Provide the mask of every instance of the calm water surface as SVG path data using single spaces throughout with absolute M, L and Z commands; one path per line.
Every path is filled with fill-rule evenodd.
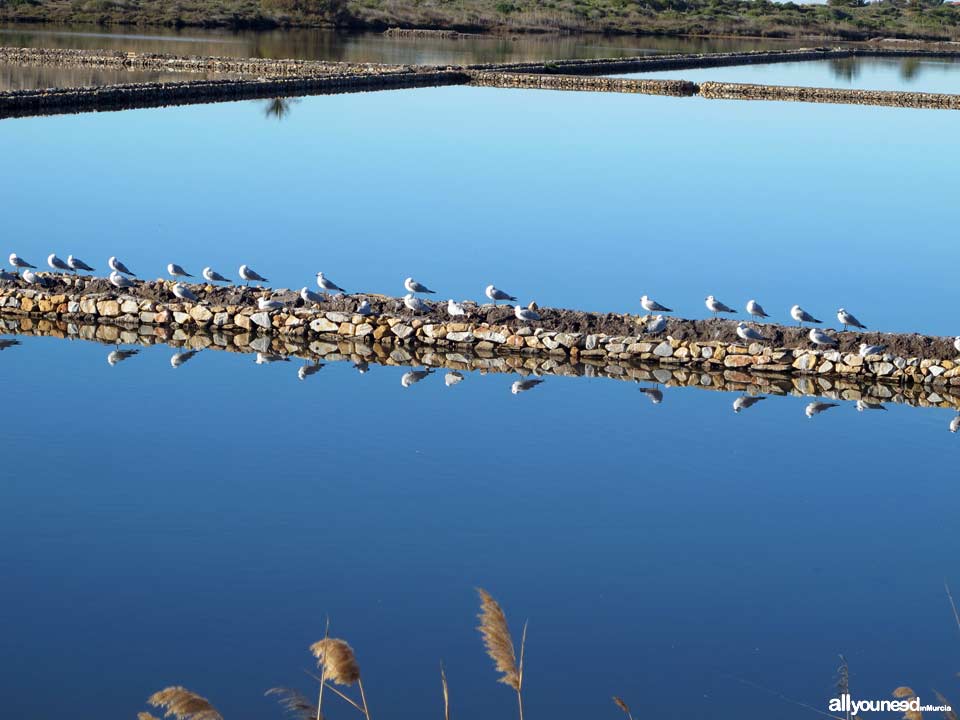
M 955 528 L 957 437 L 947 432 L 950 413 L 901 407 L 859 414 L 848 404 L 809 421 L 800 398 L 769 399 L 735 416 L 730 394 L 670 389 L 656 406 L 629 383 L 553 378 L 526 394 L 511 395 L 509 377 L 472 374 L 452 389 L 437 374 L 405 390 L 401 368 L 376 368 L 361 377 L 347 364 L 332 364 L 300 383 L 294 362 L 257 366 L 249 356 L 205 352 L 173 371 L 168 348 L 152 348 L 112 368 L 101 345 L 28 338 L 1 353 L 6 426 L 0 484 L 0 616 L 5 617 L 0 693 L 10 716 L 47 720 L 95 705 L 104 717 L 130 717 L 152 690 L 180 682 L 210 697 L 233 720 L 280 716 L 262 690 L 280 683 L 309 689 L 307 645 L 322 636 L 324 617 L 357 648 L 374 714 L 410 719 L 441 711 L 437 664 L 445 661 L 458 718 L 510 717 L 514 698 L 496 679 L 475 632 L 475 584 L 489 588 L 503 603 L 515 630 L 529 617 L 527 704 L 529 717 L 614 717 L 609 695 L 619 694 L 654 717 L 811 718 L 763 687 L 826 710 L 839 652 L 849 657 L 859 697 L 878 698 L 904 683 L 956 697 L 956 636 L 942 581 L 960 586 Z M 253 102 L 0 122 L 0 153 L 11 170 L 0 231 L 8 248 L 38 263 L 50 252 L 74 253 L 99 267 L 114 253 L 143 276 L 157 277 L 167 262 L 232 271 L 246 261 L 280 286 L 301 287 L 321 268 L 347 289 L 397 293 L 410 274 L 449 297 L 478 298 L 489 281 L 542 304 L 631 311 L 644 291 L 688 316 L 700 316 L 708 292 L 736 306 L 755 296 L 780 320 L 795 301 L 829 321 L 840 304 L 877 329 L 954 334 L 957 245 L 953 238 L 953 114 L 928 111 L 454 87 L 312 98 L 293 103 L 281 120 Z
M 25 66 L 0 62 L 0 91 L 50 88 L 57 87 L 85 87 L 127 83 L 160 82 L 182 82 L 206 78 L 240 78 L 239 74 L 221 73 L 195 73 L 159 72 L 139 70 L 124 70 L 86 67 Z

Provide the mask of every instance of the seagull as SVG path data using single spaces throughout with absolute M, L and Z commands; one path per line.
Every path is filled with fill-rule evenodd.
M 409 276 L 404 282 L 404 288 L 410 293 L 417 294 L 415 293 L 431 294 L 435 294 L 435 291 L 431 290 L 424 285 L 418 282 Z
M 646 330 L 648 333 L 656 335 L 664 331 L 667 326 L 667 319 L 658 315 L 646 324 Z
M 346 294 L 346 291 L 325 277 L 323 272 L 318 272 L 316 275 L 317 283 L 320 288 L 326 292 L 340 292 Z
M 360 315 L 365 317 L 370 316 L 374 313 L 368 300 L 364 299 L 360 303 L 356 311 Z
M 42 278 L 31 270 L 28 269 L 23 272 L 22 278 L 27 284 L 32 285 L 38 285 L 42 286 L 45 284 L 43 278 Z
M 756 330 L 750 327 L 743 322 L 739 322 L 735 332 L 739 338 L 748 341 L 768 341 L 768 339 L 762 335 Z
M 672 310 L 658 303 L 646 295 L 643 295 L 640 301 L 642 308 L 649 313 L 658 312 L 673 312 Z
M 404 374 L 401 379 L 401 384 L 405 389 L 419 382 L 434 372 L 433 369 L 428 368 L 418 371 L 410 371 Z
M 495 306 L 499 300 L 515 302 L 517 298 L 495 287 L 495 286 L 491 284 L 486 287 L 485 292 L 486 297 L 493 300 Z
M 803 322 L 808 322 L 820 324 L 822 322 L 805 311 L 798 305 L 795 305 L 791 308 L 790 313 L 791 317 L 795 320 L 802 326 Z
M 960 415 L 956 415 L 958 416 L 954 417 L 949 426 L 950 432 L 955 433 L 960 429 Z
M 713 313 L 716 318 L 718 313 L 728 313 L 735 314 L 736 311 L 718 300 L 712 295 L 708 295 L 705 300 L 705 304 L 708 310 Z
M 736 399 L 733 404 L 733 409 L 735 413 L 741 412 L 741 410 L 749 408 L 761 401 L 767 398 L 764 396 L 753 396 L 743 395 Z
M 861 357 L 865 357 L 873 355 L 882 355 L 888 347 L 885 345 L 873 345 L 862 343 L 859 349 L 859 354 Z
M 251 282 L 269 282 L 268 280 L 244 264 L 239 267 L 238 273 L 241 279 L 245 280 L 247 285 Z
M 272 299 L 268 297 L 262 297 L 258 299 L 258 307 L 260 311 L 272 312 L 284 308 L 284 303 L 280 301 Z
M 466 315 L 466 312 L 463 306 L 452 299 L 449 299 L 447 305 L 447 311 L 449 315 L 453 317 L 462 316 Z
M 837 313 L 838 320 L 843 326 L 845 332 L 848 326 L 850 326 L 862 329 L 867 329 L 867 327 L 860 322 L 856 317 L 842 308 L 840 308 Z
M 118 350 L 113 351 L 108 355 L 107 360 L 108 364 L 112 367 L 125 360 L 138 354 L 139 350 L 134 349 L 128 350 Z
M 515 316 L 518 320 L 528 322 L 538 321 L 541 320 L 541 316 L 536 311 L 517 305 L 515 308 Z
M 747 302 L 746 308 L 747 312 L 754 317 L 763 318 L 769 317 L 761 305 L 752 299 Z
M 232 282 L 230 279 L 215 271 L 209 267 L 205 267 L 202 272 L 202 275 L 204 279 L 211 283 L 216 282 Z
M 638 390 L 647 396 L 653 404 L 657 405 L 661 403 L 663 399 L 663 392 L 658 388 L 649 388 L 643 387 Z
M 808 404 L 805 409 L 805 413 L 808 418 L 812 418 L 817 415 L 839 405 L 836 403 L 821 402 L 815 401 Z
M 862 412 L 866 410 L 886 410 L 885 406 L 881 403 L 864 400 L 857 400 L 856 405 L 857 412 Z
M 311 290 L 306 287 L 303 287 L 300 292 L 300 297 L 306 305 L 322 303 L 324 299 L 322 295 Z
M 0 351 L 22 344 L 19 340 L 11 339 L 0 339 Z
M 816 345 L 823 345 L 833 347 L 838 347 L 838 341 L 823 331 L 817 328 L 811 328 L 809 335 L 810 341 Z
M 110 283 L 119 289 L 125 289 L 135 287 L 136 283 L 121 274 L 120 271 L 114 270 L 108 278 Z
M 73 272 L 82 271 L 93 272 L 94 268 L 91 267 L 86 263 L 80 259 L 72 255 L 68 255 L 67 262 L 68 265 Z
M 527 379 L 529 380 L 515 381 L 511 386 L 511 393 L 516 395 L 529 390 L 544 382 L 542 379 Z
M 195 277 L 189 273 L 183 268 L 177 264 L 173 263 L 169 263 L 167 266 L 167 270 L 168 274 L 175 278 L 180 277 Z
M 11 253 L 9 257 L 9 264 L 14 267 L 18 269 L 36 269 L 36 267 L 25 260 L 21 258 L 15 253 Z
M 464 375 L 457 371 L 451 371 L 446 374 L 444 378 L 445 386 L 450 387 L 459 383 L 464 380 Z
M 954 340 L 954 347 L 959 353 L 960 351 L 960 336 L 956 336 Z
M 199 302 L 199 298 L 188 288 L 179 282 L 173 286 L 172 291 L 175 296 L 180 299 L 191 302 Z
M 200 351 L 194 350 L 178 353 L 173 355 L 170 360 L 171 367 L 175 369 L 192 359 Z
M 17 274 L 9 272 L 0 268 L 0 280 L 5 281 L 13 281 L 19 279 L 19 277 Z
M 314 363 L 301 366 L 298 370 L 298 377 L 301 381 L 314 374 L 324 367 L 323 363 L 315 362 Z
M 56 270 L 70 271 L 70 267 L 67 262 L 57 257 L 55 253 L 51 253 L 47 259 L 47 263 L 50 268 Z
M 110 269 L 117 273 L 131 276 L 136 278 L 136 274 L 132 272 L 119 260 L 115 256 L 111 256 L 108 261 L 108 265 Z
M 425 302 L 419 298 L 411 294 L 407 294 L 403 299 L 404 305 L 410 310 L 415 313 L 422 312 L 428 312 L 429 308 Z
M 276 362 L 289 362 L 290 358 L 282 355 L 257 352 L 255 361 L 257 365 L 264 364 L 268 364 Z

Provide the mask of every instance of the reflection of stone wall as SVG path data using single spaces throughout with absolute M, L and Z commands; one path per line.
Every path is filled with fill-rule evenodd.
M 750 394 L 807 396 L 854 402 L 862 400 L 872 403 L 892 402 L 914 406 L 960 410 L 960 389 L 953 387 L 934 387 L 914 384 L 898 386 L 856 376 L 794 375 L 766 371 L 754 372 L 748 368 L 728 368 L 723 365 L 662 365 L 656 361 L 567 354 L 500 354 L 495 349 L 481 348 L 479 343 L 443 348 L 435 345 L 415 344 L 400 345 L 392 337 L 382 341 L 335 335 L 293 337 L 281 334 L 260 334 L 207 327 L 143 325 L 122 326 L 105 322 L 87 323 L 9 316 L 0 319 L 0 332 L 85 340 L 109 345 L 146 346 L 166 344 L 178 352 L 206 350 L 258 354 L 258 359 L 300 359 L 310 362 L 337 362 L 368 363 L 386 366 L 438 368 L 467 372 L 502 373 L 518 378 L 550 376 L 604 378 L 634 382 L 647 382 L 665 386 Z
M 192 333 L 201 330 L 250 336 L 243 344 L 249 344 L 259 335 L 301 345 L 319 337 L 355 340 L 391 348 L 416 346 L 497 355 L 563 359 L 572 363 L 651 362 L 664 367 L 763 375 L 847 378 L 898 385 L 927 385 L 937 388 L 960 387 L 960 368 L 955 357 L 903 357 L 893 353 L 863 358 L 858 353 L 718 340 L 717 325 L 707 325 L 686 321 L 673 321 L 668 333 L 652 336 L 646 332 L 643 318 L 617 315 L 614 327 L 625 335 L 596 330 L 596 314 L 541 310 L 547 321 L 520 325 L 510 314 L 492 315 L 473 307 L 470 318 L 449 319 L 439 305 L 429 315 L 413 316 L 391 298 L 373 298 L 378 315 L 368 318 L 355 313 L 357 298 L 340 298 L 340 309 L 303 307 L 296 294 L 286 292 L 287 307 L 273 312 L 260 311 L 250 290 L 193 286 L 203 300 L 198 304 L 170 301 L 169 283 L 161 281 L 139 285 L 136 296 L 101 290 L 103 280 L 60 278 L 56 290 L 46 291 L 10 286 L 0 291 L 0 315 L 7 317 L 83 324 L 98 323 L 123 327 L 150 327 Z M 950 345 L 945 339 L 890 335 L 882 338 L 889 347 L 924 347 L 943 356 Z M 799 337 L 796 329 L 766 324 L 767 337 Z M 843 340 L 847 349 L 855 341 L 848 337 Z M 583 332 L 573 331 L 574 327 L 588 328 Z
M 470 71 L 471 85 L 508 88 L 549 89 L 557 90 L 611 92 L 648 94 L 678 96 L 690 96 L 697 93 L 698 87 L 695 83 L 681 80 L 668 80 L 598 77 L 589 77 L 573 75 L 533 74 L 478 71 Z
M 776 86 L 737 83 L 704 82 L 699 85 L 699 93 L 704 97 L 712 99 L 765 100 L 886 106 L 928 109 L 960 109 L 960 95 L 950 94 L 829 88 Z

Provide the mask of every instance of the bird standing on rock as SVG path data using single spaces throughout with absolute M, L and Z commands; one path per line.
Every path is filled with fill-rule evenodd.
M 402 299 L 405 307 L 415 313 L 427 312 L 429 308 L 425 302 L 412 294 L 408 294 Z
M 536 311 L 517 305 L 515 308 L 515 316 L 519 321 L 530 322 L 541 320 L 541 316 Z
M 495 286 L 491 284 L 486 287 L 485 292 L 486 297 L 493 301 L 495 306 L 499 300 L 506 301 L 515 302 L 517 298 L 495 287 Z
M 15 253 L 11 253 L 9 257 L 9 264 L 19 272 L 20 269 L 36 269 L 36 267 L 20 257 Z
M 250 282 L 269 282 L 269 280 L 259 274 L 248 266 L 244 264 L 240 266 L 238 271 L 239 277 L 245 281 L 248 286 Z
M 115 287 L 119 289 L 127 289 L 135 287 L 135 282 L 122 275 L 120 271 L 114 270 L 108 278 L 110 283 Z
M 205 267 L 202 272 L 202 275 L 204 279 L 211 283 L 216 282 L 230 282 L 232 281 L 209 267 Z
M 759 341 L 767 341 L 767 338 L 762 335 L 756 330 L 750 327 L 741 321 L 736 328 L 736 333 L 738 337 L 748 342 Z
M 658 303 L 646 295 L 643 295 L 640 301 L 642 308 L 649 313 L 660 312 L 674 312 L 669 308 Z
M 346 294 L 345 290 L 337 285 L 332 281 L 325 277 L 324 272 L 318 272 L 316 276 L 318 286 L 325 292 L 339 292 Z
M 268 297 L 260 297 L 258 300 L 258 306 L 259 310 L 269 312 L 277 311 L 284 308 L 284 303 L 277 300 L 274 300 Z
M 72 255 L 68 255 L 67 263 L 71 270 L 75 272 L 80 271 L 92 272 L 95 270 L 82 260 Z
M 0 281 L 13 281 L 19 278 L 18 274 L 10 273 L 6 270 L 0 269 Z
M 108 265 L 112 271 L 116 273 L 133 277 L 136 277 L 136 274 L 129 270 L 126 265 L 114 256 L 111 256 L 108 261 Z
M 466 312 L 463 306 L 452 299 L 449 299 L 447 305 L 447 310 L 448 314 L 452 317 L 464 316 Z
M 646 324 L 646 332 L 655 335 L 664 331 L 667 326 L 667 320 L 662 316 L 656 316 Z
M 324 298 L 318 293 L 311 291 L 307 287 L 303 287 L 300 292 L 300 296 L 306 305 L 319 304 L 323 302 Z
M 371 316 L 373 312 L 370 302 L 365 299 L 360 302 L 356 311 L 358 315 L 366 317 Z
M 43 286 L 44 282 L 42 278 L 31 270 L 26 268 L 23 273 L 22 278 L 27 284 L 32 285 L 38 285 Z
M 708 295 L 705 300 L 705 304 L 708 310 L 713 313 L 716 318 L 718 313 L 730 313 L 735 315 L 736 311 L 730 307 L 719 301 L 712 295 Z
M 957 336 L 954 341 L 954 348 L 958 351 L 956 352 L 960 352 L 960 336 Z
M 840 308 L 837 313 L 838 320 L 843 326 L 844 331 L 846 331 L 848 326 L 855 327 L 861 329 L 867 329 L 867 327 L 860 322 L 856 317 L 842 308 Z
M 758 318 L 765 318 L 769 317 L 762 306 L 754 300 L 752 299 L 747 302 L 746 308 L 747 312 L 751 315 Z
M 418 294 L 416 293 L 429 294 L 435 294 L 435 292 L 424 285 L 418 282 L 411 277 L 407 277 L 404 282 L 404 287 L 408 293 Z
M 823 331 L 817 328 L 811 328 L 809 334 L 810 341 L 819 346 L 821 345 L 825 346 L 834 347 L 838 347 L 838 341 Z
M 864 357 L 875 355 L 881 355 L 886 351 L 887 347 L 886 345 L 870 345 L 872 344 L 861 343 L 859 350 L 859 356 Z
M 169 263 L 167 266 L 167 271 L 169 275 L 175 278 L 182 277 L 188 277 L 192 278 L 194 276 L 186 271 L 183 267 L 177 264 L 173 263 Z
M 180 283 L 176 283 L 172 289 L 173 294 L 179 299 L 195 303 L 199 302 L 199 298 L 188 288 L 184 285 Z
M 795 305 L 791 308 L 790 313 L 791 317 L 799 323 L 802 328 L 803 322 L 809 322 L 819 324 L 822 322 L 803 310 L 799 305 Z
M 58 257 L 55 253 L 51 253 L 47 259 L 47 263 L 50 268 L 54 270 L 70 271 L 70 266 L 63 260 Z

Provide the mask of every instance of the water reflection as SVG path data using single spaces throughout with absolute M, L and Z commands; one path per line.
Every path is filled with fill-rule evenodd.
M 0 91 L 36 90 L 57 87 L 64 88 L 97 87 L 106 85 L 157 82 L 171 83 L 205 79 L 221 79 L 240 78 L 239 74 L 225 73 L 154 71 L 149 70 L 90 67 L 45 66 L 11 63 L 0 63 Z
M 808 418 L 813 418 L 813 417 L 839 405 L 838 403 L 822 402 L 813 401 L 805 407 L 805 413 Z
M 117 349 L 109 353 L 107 357 L 107 363 L 112 367 L 128 359 L 137 355 L 140 351 L 135 349 L 129 350 L 121 350 Z
M 276 98 L 267 101 L 264 105 L 264 115 L 268 118 L 273 118 L 279 121 L 288 117 L 292 110 L 293 105 L 300 99 L 292 98 Z

